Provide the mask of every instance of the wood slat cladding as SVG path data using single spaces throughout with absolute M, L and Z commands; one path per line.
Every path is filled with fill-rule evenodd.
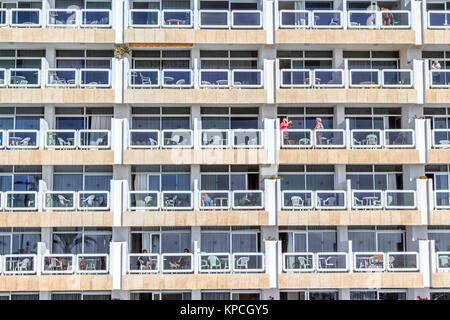
M 276 90 L 276 99 L 277 103 L 413 103 L 411 104 L 417 103 L 417 90 L 413 89 L 377 89 L 351 88 L 349 89 L 280 89 Z
M 329 289 L 362 288 L 379 288 L 383 289 L 396 288 L 423 288 L 423 274 L 418 272 L 401 272 L 383 273 L 373 272 L 371 273 L 364 272 L 360 273 L 309 273 L 279 274 L 279 289 Z
M 310 211 L 286 211 L 278 211 L 278 224 L 290 226 L 296 225 L 311 226 L 346 226 L 350 225 L 354 226 L 363 225 L 379 226 L 394 225 L 421 225 L 421 212 L 417 210 L 353 210 L 349 211 L 345 210 L 332 210 Z
M 280 29 L 275 31 L 275 39 L 276 43 L 287 43 L 310 44 L 408 44 L 413 45 L 416 43 L 415 30 L 402 30 L 396 29 L 394 33 L 392 30 L 325 30 L 302 30 Z
M 224 30 L 202 29 L 154 29 L 149 28 L 145 29 L 126 29 L 124 32 L 124 43 L 193 43 L 204 44 L 266 44 L 266 31 L 264 30 L 241 30 Z
M 171 274 L 164 275 L 126 275 L 122 276 L 122 290 L 196 290 L 200 289 L 204 290 L 213 289 L 269 289 L 269 274 L 181 274 L 177 275 Z

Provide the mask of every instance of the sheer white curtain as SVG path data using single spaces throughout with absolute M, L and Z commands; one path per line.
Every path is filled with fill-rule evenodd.
M 395 190 L 397 189 L 397 185 L 396 174 L 388 174 L 388 190 Z
M 112 116 L 92 116 L 91 119 L 91 129 L 100 130 L 110 130 L 111 128 L 111 122 Z
M 135 175 L 134 190 L 137 191 L 146 191 L 147 189 L 147 175 L 145 174 L 137 174 Z

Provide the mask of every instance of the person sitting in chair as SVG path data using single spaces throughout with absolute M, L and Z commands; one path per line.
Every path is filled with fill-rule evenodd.
M 182 269 L 187 269 L 187 261 L 186 257 L 182 256 L 180 256 L 179 259 L 174 260 L 176 261 L 169 261 L 169 265 L 173 268 Z M 189 249 L 187 248 L 185 248 L 184 251 L 184 253 L 189 253 Z
M 139 262 L 141 266 L 145 266 L 147 270 L 150 270 L 150 257 L 145 255 L 146 256 L 139 256 L 138 258 L 138 262 Z M 145 254 L 147 254 L 147 250 L 145 249 L 143 249 L 142 253 Z

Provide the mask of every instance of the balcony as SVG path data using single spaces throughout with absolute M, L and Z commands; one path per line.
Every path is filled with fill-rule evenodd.
M 444 70 L 429 70 L 429 73 L 426 75 L 427 79 L 425 79 L 426 103 L 446 103 L 450 97 L 450 94 L 448 93 L 450 86 L 450 70 L 442 69 Z M 446 89 L 448 90 L 441 90 Z
M 132 43 L 211 43 L 221 44 L 240 43 L 262 44 L 266 44 L 266 32 L 263 19 L 263 12 L 259 10 L 201 10 L 195 11 L 188 9 L 171 9 L 163 10 L 129 9 L 128 26 L 124 34 L 125 42 Z M 251 35 L 246 31 L 252 29 Z
M 112 70 L 108 69 L 83 68 L 81 69 L 56 69 L 54 68 L 46 69 L 10 68 L 12 69 L 0 69 L 0 83 L 1 103 L 109 103 L 115 103 L 113 86 L 111 76 Z M 92 88 L 101 89 L 103 90 L 87 90 Z
M 432 287 L 437 288 L 446 288 L 450 287 L 450 252 L 446 251 L 439 251 L 434 253 L 434 260 L 432 263 L 433 268 L 432 269 Z
M 90 163 L 95 164 L 113 164 L 113 152 L 111 149 L 111 131 L 107 130 L 4 130 L 0 130 L 0 164 L 7 165 L 16 165 L 21 164 L 25 165 L 42 164 L 86 164 Z
M 268 288 L 269 284 L 265 264 L 265 258 L 263 253 L 247 253 L 202 253 L 194 254 L 190 253 L 152 254 L 128 254 L 128 262 L 127 275 L 123 276 L 123 284 L 124 290 L 153 289 L 167 290 L 196 289 L 228 289 Z
M 20 226 L 24 227 L 77 226 L 113 226 L 112 204 L 109 191 L 80 191 L 76 192 L 68 191 L 8 191 L 6 192 L 0 192 L 0 210 L 1 214 L 0 225 L 5 227 Z
M 424 44 L 443 44 L 448 43 L 450 35 L 449 28 L 450 30 L 450 11 L 438 10 L 431 10 L 426 12 L 424 16 Z
M 0 278 L 2 279 L 2 290 L 9 291 L 41 291 L 64 290 L 112 290 L 112 276 L 110 275 L 109 258 L 109 254 L 80 254 L 76 255 L 68 254 L 9 254 L 1 256 Z
M 282 258 L 283 273 L 279 274 L 279 287 L 296 289 L 301 288 L 375 288 L 397 288 L 401 287 L 416 288 L 423 287 L 423 277 L 419 269 L 419 256 L 417 252 L 358 252 L 352 253 L 342 252 L 296 253 L 283 253 Z
M 430 212 L 430 224 L 435 225 L 447 225 L 450 217 L 450 190 L 433 190 L 431 196 L 430 203 L 431 201 Z
M 446 129 L 431 129 L 431 148 L 427 150 L 428 152 L 428 163 L 450 163 L 450 130 Z
M 22 9 L 13 8 L 9 9 L 0 9 L 0 33 L 3 39 L 8 42 L 63 43 L 69 42 L 76 43 L 114 43 L 115 37 L 115 33 L 112 29 L 112 11 L 105 9 L 50 9 L 46 10 L 40 9 Z
M 411 129 L 387 129 L 383 130 L 371 129 L 354 129 L 350 130 L 336 129 L 321 129 L 317 130 L 303 129 L 285 129 L 280 134 L 280 144 L 281 148 L 278 152 L 278 159 L 279 163 L 286 164 L 303 163 L 310 164 L 342 164 L 365 163 L 369 164 L 376 163 L 398 163 L 398 159 L 402 159 L 402 163 L 420 163 L 420 153 L 416 141 L 416 132 Z M 360 153 L 360 149 L 364 149 L 364 153 Z
M 237 69 L 233 70 L 219 69 L 212 70 L 172 69 L 165 69 L 161 70 L 153 69 L 130 69 L 128 73 L 128 89 L 125 89 L 124 98 L 127 103 L 146 103 L 150 100 L 154 103 L 229 103 L 233 104 L 240 103 L 268 103 L 267 92 L 263 81 L 264 75 L 263 70 L 255 69 Z M 190 89 L 184 90 L 175 95 L 173 89 Z
M 318 191 L 304 190 L 282 190 L 279 207 L 282 209 L 278 212 L 278 225 L 393 225 L 397 224 L 404 225 L 421 225 L 421 212 L 419 209 L 416 190 L 351 190 L 347 191 L 343 190 L 322 190 Z
M 152 130 L 130 129 L 127 135 L 128 141 L 127 148 L 124 152 L 124 164 L 150 164 L 171 163 L 182 164 L 245 163 L 268 163 L 268 147 L 264 139 L 264 130 L 260 129 L 220 129 L 198 130 L 185 129 L 165 130 Z
M 390 10 L 382 11 L 360 10 L 351 10 L 347 11 L 337 10 L 279 10 L 278 27 L 275 31 L 276 43 L 283 43 L 344 44 L 416 44 L 416 36 L 411 23 L 411 12 L 408 10 Z M 387 16 L 391 16 L 391 24 L 384 23 Z
M 127 209 L 123 214 L 123 224 L 127 226 L 137 226 L 141 225 L 154 226 L 217 225 L 268 225 L 268 213 L 265 209 L 264 192 L 260 190 L 236 190 L 232 191 L 222 190 L 197 190 L 195 191 L 128 191 L 127 202 Z
M 418 103 L 418 93 L 413 76 L 414 71 L 409 69 L 332 69 L 282 69 L 277 72 L 279 81 L 276 94 L 278 103 L 297 103 L 301 101 L 307 103 L 328 103 L 332 102 L 341 103 Z

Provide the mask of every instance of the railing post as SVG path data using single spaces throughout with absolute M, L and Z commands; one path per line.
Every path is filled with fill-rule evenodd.
M 420 212 L 421 216 L 421 224 L 423 225 L 427 225 L 429 220 L 428 213 L 428 201 L 427 183 L 428 179 L 416 179 L 416 192 L 417 200 L 416 198 L 417 207 Z
M 429 288 L 431 283 L 431 279 L 430 281 L 431 276 L 430 259 L 430 252 L 429 241 L 424 239 L 420 239 L 419 242 L 419 269 L 423 276 L 423 287 L 425 288 Z
M 424 73 L 424 62 L 420 60 L 414 58 L 413 63 L 413 76 L 412 78 L 413 82 L 413 86 L 417 93 L 417 103 L 419 104 L 423 104 L 425 100 L 424 79 L 426 76 Z
M 415 129 L 414 134 L 416 149 L 419 150 L 419 159 L 420 163 L 426 163 L 427 161 L 427 154 L 426 131 L 426 121 L 423 119 L 414 119 L 415 121 Z
M 276 195 L 277 187 L 276 187 L 278 179 L 264 179 L 264 207 L 265 209 L 268 213 L 268 225 L 272 226 L 277 225 L 277 197 Z
M 123 254 L 125 253 L 125 261 L 127 262 L 128 256 L 127 258 L 126 253 L 127 252 L 123 252 L 123 245 L 127 243 L 121 242 L 116 242 L 112 241 L 114 242 L 110 242 L 110 273 L 112 276 L 112 290 L 121 290 L 122 286 L 122 275 L 126 275 L 126 269 L 123 269 L 123 263 L 122 265 L 123 258 Z
M 42 259 L 43 255 L 48 253 L 45 242 L 38 242 L 37 245 L 37 250 L 36 273 L 39 277 L 42 273 Z
M 275 34 L 274 21 L 274 1 L 272 0 L 267 0 L 263 1 L 263 10 L 262 14 L 263 24 L 263 29 L 266 30 L 266 44 L 273 45 L 274 43 Z
M 279 258 L 277 254 L 278 243 L 282 243 L 280 241 L 264 240 L 265 250 L 264 256 L 265 262 L 265 273 L 269 275 L 269 288 L 278 288 L 278 260 Z

